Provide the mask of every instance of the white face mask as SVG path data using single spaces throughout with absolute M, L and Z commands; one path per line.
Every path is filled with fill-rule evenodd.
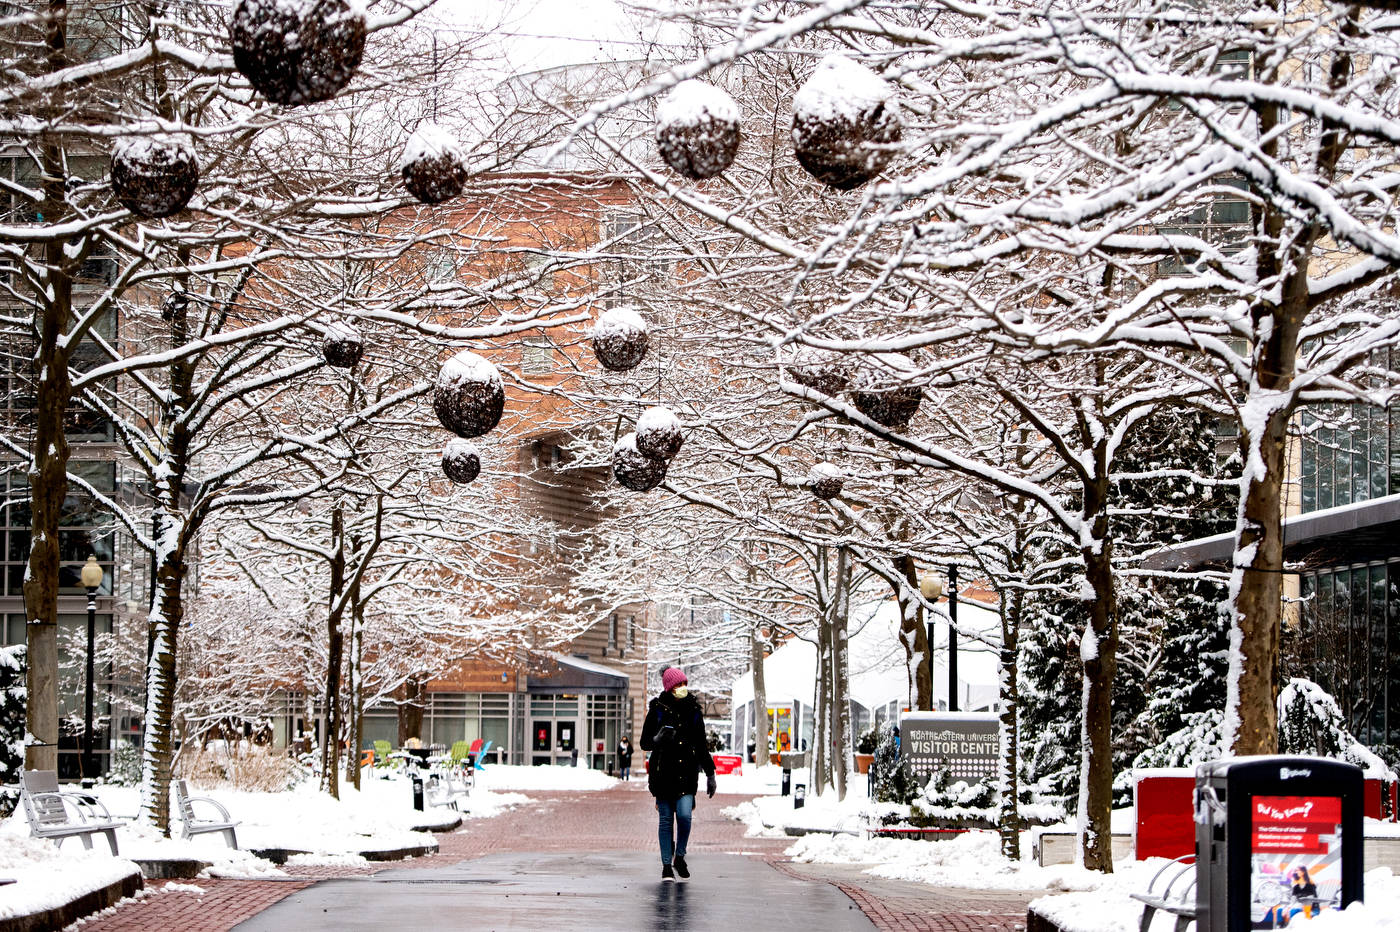
M 678 699 L 683 699 L 690 693 L 687 686 L 682 685 L 677 687 L 672 691 L 674 696 Z

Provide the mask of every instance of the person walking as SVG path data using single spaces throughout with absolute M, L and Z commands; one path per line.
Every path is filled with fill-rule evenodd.
M 696 698 L 689 693 L 687 676 L 678 667 L 669 667 L 662 671 L 662 693 L 651 701 L 641 736 L 641 749 L 651 752 L 648 762 L 648 787 L 656 802 L 663 882 L 690 878 L 690 872 L 685 857 L 698 784 L 698 773 L 703 770 L 707 777 L 706 794 L 712 798 L 716 790 L 715 765 L 707 747 L 702 710 Z
M 623 736 L 620 741 L 616 750 L 621 779 L 625 781 L 630 780 L 631 768 L 634 750 L 629 737 Z

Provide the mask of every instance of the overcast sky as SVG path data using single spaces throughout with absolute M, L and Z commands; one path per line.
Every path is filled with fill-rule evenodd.
M 432 10 L 442 20 L 478 29 L 489 28 L 500 38 L 511 70 L 519 72 L 559 65 L 608 60 L 638 55 L 641 47 L 638 26 L 618 0 L 504 0 L 439 0 Z

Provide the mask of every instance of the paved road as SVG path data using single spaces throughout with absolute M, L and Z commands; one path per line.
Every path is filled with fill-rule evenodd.
M 734 932 L 781 916 L 783 925 L 796 929 L 876 930 L 850 898 L 830 884 L 806 882 L 775 870 L 759 857 L 705 853 L 692 856 L 694 876 L 689 882 L 662 882 L 656 877 L 655 859 L 650 853 L 613 851 L 586 853 L 499 854 L 440 868 L 389 871 L 369 878 L 324 881 L 284 899 L 236 928 L 238 932 L 378 932 L 391 928 L 507 930 L 693 930 L 697 932 Z
M 366 868 L 300 868 L 287 880 L 200 880 L 167 892 L 162 881 L 151 883 L 152 894 L 85 923 L 82 932 L 244 932 L 329 929 L 540 929 L 557 932 L 579 929 L 683 929 L 745 932 L 777 926 L 796 932 L 855 929 L 1011 932 L 1024 927 L 1027 901 L 1037 894 L 945 889 L 871 878 L 853 866 L 795 864 L 782 856 L 791 839 L 747 838 L 744 826 L 720 814 L 743 796 L 699 800 L 689 854 L 696 876 L 686 885 L 660 884 L 654 808 L 642 782 L 598 792 L 529 792 L 531 803 L 491 819 L 470 820 L 458 831 L 440 836 L 437 856 Z

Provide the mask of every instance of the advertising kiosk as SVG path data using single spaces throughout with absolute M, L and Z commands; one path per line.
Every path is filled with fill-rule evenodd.
M 1363 899 L 1363 777 L 1360 767 L 1321 758 L 1270 756 L 1231 759 L 1200 765 L 1196 774 L 1195 815 L 1197 838 L 1197 924 L 1200 932 L 1239 932 L 1290 927 L 1295 920 L 1312 917 Z

